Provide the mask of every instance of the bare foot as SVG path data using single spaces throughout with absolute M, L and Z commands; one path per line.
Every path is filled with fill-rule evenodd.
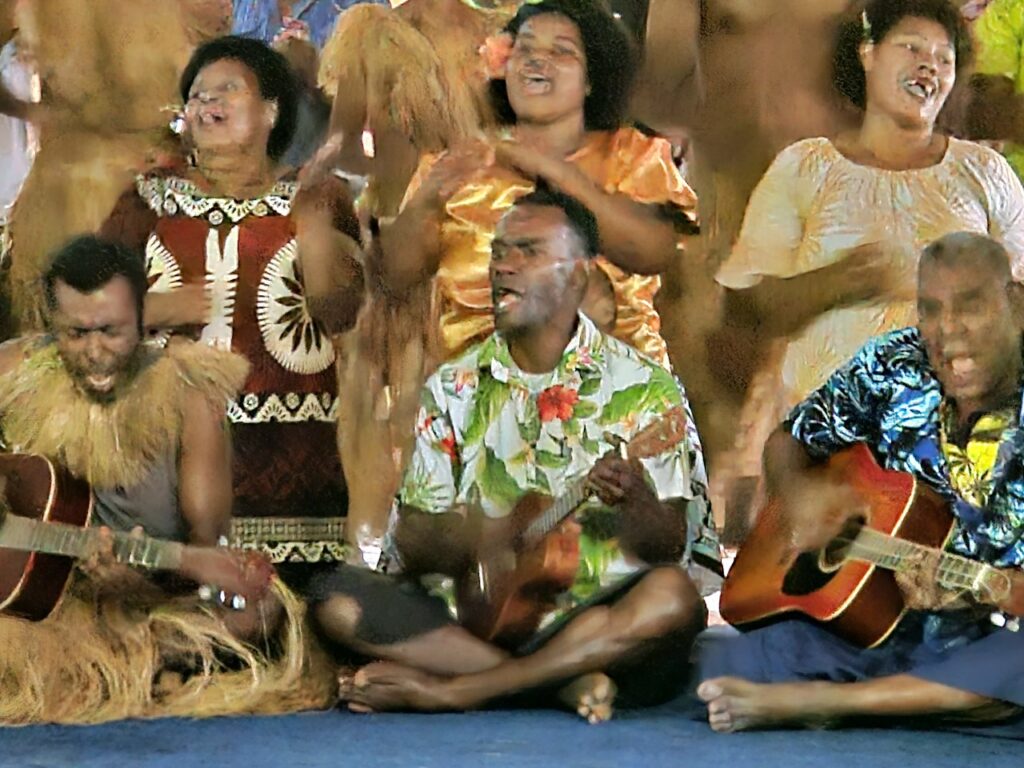
M 617 689 L 614 682 L 604 673 L 592 673 L 577 678 L 562 688 L 558 694 L 558 700 L 569 709 L 575 712 L 591 725 L 610 720 L 614 712 L 613 705 Z
M 784 724 L 812 726 L 825 724 L 825 717 L 821 714 L 820 697 L 813 695 L 820 690 L 816 683 L 758 684 L 734 677 L 721 677 L 703 682 L 696 693 L 707 704 L 709 724 L 714 731 L 726 733 Z
M 353 675 L 343 675 L 339 680 L 339 700 L 346 702 L 350 710 L 357 712 L 397 711 L 455 711 L 467 708 L 452 694 L 448 679 L 421 672 L 413 668 L 393 663 L 380 662 L 368 665 L 360 669 Z

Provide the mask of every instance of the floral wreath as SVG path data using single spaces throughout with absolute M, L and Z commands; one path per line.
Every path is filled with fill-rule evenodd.
M 504 79 L 507 63 L 511 55 L 514 42 L 512 34 L 505 32 L 487 37 L 478 50 L 486 77 L 490 80 Z

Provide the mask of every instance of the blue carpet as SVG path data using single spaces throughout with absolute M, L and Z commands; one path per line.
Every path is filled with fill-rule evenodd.
M 610 723 L 590 727 L 567 713 L 536 711 L 489 712 L 460 715 L 356 715 L 339 712 L 313 713 L 275 717 L 140 721 L 89 727 L 42 726 L 0 730 L 0 768 L 107 768 L 113 766 L 172 768 L 207 765 L 223 768 L 464 768 L 494 765 L 522 767 L 619 768 L 626 766 L 693 768 L 734 765 L 755 768 L 798 768 L 837 765 L 849 768 L 953 768 L 1015 765 L 1020 758 L 1021 742 L 1001 738 L 945 733 L 886 730 L 751 733 L 724 736 L 712 733 L 705 724 L 685 719 L 677 705 L 622 715 Z

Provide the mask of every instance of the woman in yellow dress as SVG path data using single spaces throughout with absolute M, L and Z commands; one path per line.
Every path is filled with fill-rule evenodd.
M 667 352 L 653 300 L 660 286 L 659 274 L 681 257 L 681 234 L 691 230 L 696 197 L 673 166 L 669 142 L 621 125 L 635 66 L 626 30 L 595 0 L 544 0 L 523 5 L 506 28 L 504 40 L 507 57 L 497 55 L 498 77 L 492 81 L 492 96 L 504 125 L 498 134 L 421 161 L 398 218 L 381 229 L 383 279 L 390 291 L 403 291 L 436 277 L 434 294 L 443 356 L 454 354 L 493 330 L 491 290 L 487 273 L 490 243 L 497 221 L 516 199 L 541 182 L 576 197 L 596 214 L 602 249 L 587 305 L 589 315 L 619 337 L 667 366 Z
M 721 465 L 716 485 L 741 477 L 759 477 L 763 442 L 789 408 L 817 387 L 872 336 L 915 323 L 916 262 L 923 247 L 947 233 L 970 230 L 1000 239 L 1014 259 L 1013 271 L 1018 280 L 1024 277 L 1024 190 L 1004 158 L 984 146 L 947 137 L 935 130 L 935 122 L 961 70 L 971 62 L 970 36 L 957 7 L 948 0 L 872 0 L 861 14 L 843 27 L 835 59 L 836 86 L 864 114 L 859 128 L 828 138 L 800 140 L 780 152 L 752 195 L 738 241 L 716 278 L 729 290 L 731 306 L 752 312 L 771 347 L 748 392 L 729 466 Z

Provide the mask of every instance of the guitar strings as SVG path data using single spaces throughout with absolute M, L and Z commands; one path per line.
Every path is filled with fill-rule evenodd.
M 936 579 L 945 587 L 963 590 L 963 594 L 972 594 L 979 598 L 982 587 L 995 600 L 1002 600 L 1009 594 L 1011 585 L 1008 577 L 984 563 L 978 562 L 947 552 L 939 552 L 939 563 L 936 570 Z M 894 571 L 906 571 L 913 561 L 909 562 L 912 555 L 935 552 L 931 548 L 901 539 L 896 539 L 873 529 L 863 528 L 855 538 L 840 536 L 835 540 L 850 544 L 853 549 L 863 552 L 870 561 Z M 1000 578 L 1001 588 L 996 590 L 982 578 L 987 570 Z

